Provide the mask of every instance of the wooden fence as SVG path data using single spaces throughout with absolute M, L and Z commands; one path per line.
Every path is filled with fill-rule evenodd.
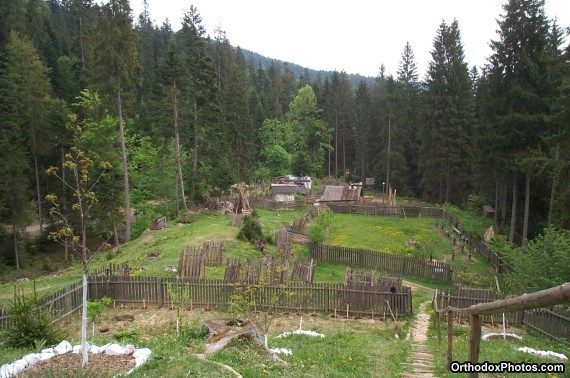
M 379 216 L 386 216 L 419 217 L 423 216 L 436 217 L 442 216 L 443 209 L 431 206 L 422 207 L 416 206 L 397 206 L 393 207 L 373 205 L 360 205 L 348 203 L 338 203 L 330 202 L 326 205 L 335 213 L 355 214 L 361 214 Z
M 350 316 L 372 316 L 381 317 L 385 314 L 390 314 L 390 309 L 401 315 L 412 315 L 412 296 L 410 287 L 403 287 L 401 292 L 392 293 L 364 290 L 345 289 L 342 284 L 334 284 L 312 283 L 307 285 L 299 282 L 289 282 L 285 285 L 271 286 L 257 286 L 258 306 L 263 308 L 271 305 L 271 299 L 284 290 L 288 295 L 281 295 L 279 302 L 276 307 L 279 311 L 299 311 L 327 313 L 337 313 Z M 123 304 L 133 306 L 153 305 L 158 307 L 171 306 L 172 302 L 170 298 L 177 295 L 176 291 L 181 291 L 183 287 L 188 287 L 190 294 L 188 310 L 196 307 L 207 308 L 224 307 L 230 304 L 232 295 L 239 285 L 231 284 L 226 284 L 221 280 L 205 280 L 197 282 L 185 282 L 173 279 L 150 277 L 126 277 L 111 276 L 107 277 L 89 277 L 89 299 L 98 299 L 104 296 L 112 298 L 116 304 Z
M 505 313 L 508 324 L 514 324 L 523 325 L 532 329 L 550 338 L 561 341 L 570 345 L 570 310 L 560 306 Z M 455 286 L 451 289 L 438 289 L 434 295 L 434 308 L 443 309 L 448 307 L 463 308 L 482 303 L 488 303 L 503 299 L 504 297 L 489 290 Z M 494 313 L 496 314 L 481 315 L 481 321 L 486 323 L 497 324 L 502 322 L 502 313 Z M 462 314 L 458 313 L 454 313 L 454 317 L 461 322 Z M 468 317 L 464 315 L 463 319 L 468 320 Z
M 448 222 L 450 226 L 454 228 L 460 232 L 464 240 L 467 240 L 473 246 L 474 250 L 486 258 L 489 263 L 494 267 L 496 272 L 502 272 L 509 271 L 510 269 L 498 254 L 492 251 L 488 243 L 478 236 L 473 235 L 466 231 L 458 219 L 452 215 L 442 210 L 441 217 Z
M 309 245 L 310 257 L 316 261 L 340 265 L 385 271 L 390 272 L 447 282 L 451 282 L 453 277 L 453 271 L 452 267 L 442 262 L 425 260 L 420 258 L 416 258 L 387 254 L 379 252 L 311 243 Z
M 47 311 L 54 317 L 54 321 L 58 321 L 77 311 L 81 307 L 82 301 L 82 281 L 79 281 L 69 286 L 43 298 L 38 301 L 39 305 L 40 311 Z M 6 310 L 0 308 L 0 327 L 7 327 L 13 325 L 13 321 L 7 314 Z
M 308 204 L 312 203 L 309 198 L 301 200 L 285 202 L 279 202 L 269 198 L 261 197 L 251 197 L 249 200 L 250 206 L 253 208 L 258 208 L 268 210 L 279 211 L 283 211 L 294 210 L 298 208 L 306 206 Z

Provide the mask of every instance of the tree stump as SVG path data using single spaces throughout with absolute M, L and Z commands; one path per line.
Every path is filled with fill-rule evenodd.
M 214 319 L 203 322 L 209 331 L 209 337 L 205 349 L 205 353 L 208 354 L 214 353 L 222 349 L 231 342 L 234 338 L 245 337 L 258 344 L 264 345 L 263 341 L 259 334 L 257 326 L 252 321 L 239 321 L 224 319 Z M 284 365 L 289 366 L 287 362 L 278 357 L 275 353 L 266 348 L 268 353 L 271 358 Z

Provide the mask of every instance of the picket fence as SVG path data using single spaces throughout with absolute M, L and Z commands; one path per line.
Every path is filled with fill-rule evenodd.
M 79 281 L 72 284 L 68 287 L 60 290 L 52 294 L 42 298 L 38 302 L 40 311 L 47 311 L 54 317 L 54 321 L 58 321 L 70 315 L 79 309 L 82 303 L 82 281 Z M 4 327 L 8 327 L 14 324 L 14 320 L 9 317 L 5 309 L 0 308 L 0 328 Z
M 309 243 L 309 247 L 310 257 L 316 261 L 333 264 L 377 270 L 446 282 L 451 282 L 453 278 L 453 270 L 451 266 L 441 262 L 389 254 L 373 251 L 345 247 L 325 245 L 313 243 Z
M 335 313 L 351 316 L 373 316 L 380 317 L 391 312 L 404 316 L 412 314 L 412 296 L 410 287 L 403 287 L 401 292 L 395 293 L 370 290 L 351 290 L 338 283 L 304 283 L 292 281 L 284 285 L 267 286 L 259 285 L 255 290 L 257 308 L 265 308 L 271 305 L 272 298 L 279 296 L 279 301 L 276 305 L 277 310 L 283 312 L 293 312 L 300 311 L 324 313 L 328 314 Z M 196 308 L 213 308 L 226 307 L 232 302 L 232 295 L 244 289 L 240 285 L 225 283 L 221 280 L 206 279 L 201 281 L 189 282 L 173 279 L 156 277 L 111 276 L 107 277 L 89 277 L 89 299 L 98 299 L 104 296 L 111 297 L 116 304 L 140 307 L 152 306 L 161 307 L 173 306 L 173 299 L 179 298 L 184 290 L 190 291 L 187 306 L 189 310 Z

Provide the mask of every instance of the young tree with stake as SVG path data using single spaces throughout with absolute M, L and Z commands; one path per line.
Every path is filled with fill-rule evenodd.
M 73 193 L 73 204 L 69 213 L 64 210 L 55 194 L 48 194 L 45 199 L 53 205 L 49 212 L 51 216 L 59 219 L 60 228 L 56 231 L 50 232 L 49 238 L 69 248 L 82 264 L 83 278 L 82 319 L 81 334 L 82 367 L 86 366 L 88 362 L 87 347 L 87 289 L 87 274 L 89 270 L 89 263 L 98 252 L 108 245 L 107 241 L 103 243 L 96 249 L 92 250 L 87 247 L 87 229 L 90 211 L 98 201 L 93 189 L 112 168 L 111 164 L 105 161 L 99 162 L 99 169 L 97 175 L 92 175 L 94 164 L 93 160 L 77 146 L 73 146 L 65 156 L 63 168 L 71 172 L 70 181 L 64 180 L 64 176 L 59 174 L 59 168 L 51 166 L 46 173 L 57 178 Z M 70 114 L 67 127 L 73 131 L 76 138 L 80 132 L 80 128 L 77 124 L 77 118 L 76 114 Z M 73 223 L 72 218 L 77 220 Z

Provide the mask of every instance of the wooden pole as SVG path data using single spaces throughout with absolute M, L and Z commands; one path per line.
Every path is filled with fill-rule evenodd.
M 447 366 L 449 370 L 451 364 L 453 360 L 452 341 L 453 343 L 453 316 L 451 311 L 447 311 L 447 333 L 448 339 L 447 360 Z
M 478 363 L 480 349 L 481 331 L 481 316 L 477 315 L 471 315 L 471 330 L 470 343 L 469 358 L 471 363 Z M 478 372 L 472 372 L 468 374 L 468 378 L 478 378 Z

